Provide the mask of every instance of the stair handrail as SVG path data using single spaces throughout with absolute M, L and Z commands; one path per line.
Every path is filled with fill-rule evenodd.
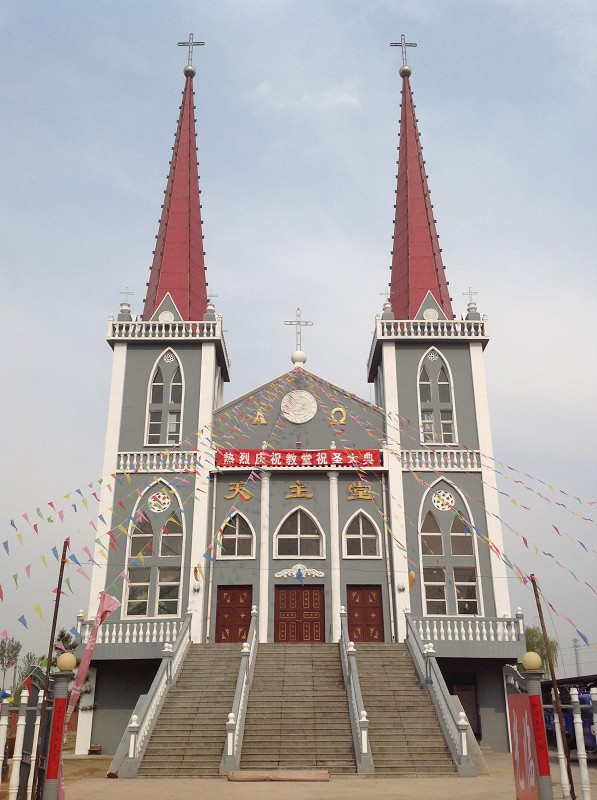
M 175 686 L 191 640 L 191 623 L 192 613 L 188 610 L 175 642 L 164 646 L 162 661 L 147 693 L 139 697 L 119 745 L 107 773 L 110 777 L 132 778 L 137 776 L 139 767 L 151 735 L 169 691 Z
M 340 612 L 341 632 L 339 646 L 343 676 L 348 699 L 350 721 L 356 758 L 357 772 L 361 774 L 374 774 L 375 770 L 368 734 L 369 723 L 362 696 L 356 658 L 356 650 L 354 644 L 349 637 L 346 608 L 341 605 Z
M 465 713 L 456 709 L 436 659 L 433 643 L 423 643 L 408 611 L 405 615 L 406 621 L 406 644 L 412 657 L 420 682 L 429 692 L 448 748 L 460 776 L 475 776 L 477 772 L 468 752 L 467 732 L 470 726 Z
M 257 608 L 254 604 L 251 611 L 251 621 L 246 641 L 242 645 L 241 658 L 234 697 L 231 711 L 228 715 L 226 726 L 226 738 L 220 766 L 220 775 L 239 769 L 248 696 L 252 682 L 258 645 L 257 622 L 258 613 Z

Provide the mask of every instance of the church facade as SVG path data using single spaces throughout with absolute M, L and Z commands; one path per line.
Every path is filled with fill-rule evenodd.
M 253 606 L 257 609 L 259 642 L 314 644 L 340 640 L 340 608 L 346 608 L 350 639 L 358 643 L 404 642 L 409 624 L 421 639 L 434 642 L 436 656 L 450 690 L 459 695 L 475 734 L 497 749 L 508 749 L 503 664 L 515 662 L 524 650 L 521 619 L 510 607 L 499 517 L 483 360 L 488 338 L 487 323 L 471 301 L 464 317 L 454 318 L 437 238 L 410 89 L 410 68 L 404 65 L 397 197 L 390 296 L 377 318 L 368 364 L 369 380 L 375 386 L 375 403 L 369 403 L 309 372 L 299 346 L 292 357 L 293 369 L 226 404 L 222 392 L 231 370 L 220 317 L 207 297 L 196 156 L 192 66 L 187 66 L 174 148 L 144 308 L 139 319 L 124 302 L 116 319 L 109 320 L 107 339 L 114 352 L 103 482 L 88 618 L 94 618 L 101 590 L 119 596 L 122 605 L 102 626 L 92 661 L 91 700 L 96 709 L 79 725 L 78 753 L 99 742 L 105 752 L 115 752 L 139 695 L 147 691 L 161 661 L 164 644 L 173 642 L 189 615 L 192 641 L 214 644 L 246 641 Z

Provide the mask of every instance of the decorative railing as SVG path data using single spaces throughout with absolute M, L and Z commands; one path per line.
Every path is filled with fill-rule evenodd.
M 416 631 L 421 640 L 429 642 L 473 642 L 477 643 L 510 642 L 519 642 L 524 635 L 523 614 L 519 608 L 515 618 L 468 617 L 432 617 L 414 618 L 408 615 L 409 623 Z
M 459 775 L 464 776 L 476 775 L 476 770 L 468 754 L 467 732 L 469 725 L 466 715 L 463 711 L 458 712 L 453 704 L 445 681 L 437 663 L 432 643 L 423 644 L 416 626 L 411 618 L 410 614 L 406 614 L 406 644 L 410 652 L 421 684 L 428 690 L 447 744 Z
M 403 470 L 408 471 L 468 471 L 481 469 L 481 458 L 480 451 L 452 449 L 435 450 L 405 450 L 399 451 Z
M 111 318 L 108 323 L 107 339 L 111 340 L 140 339 L 162 339 L 166 338 L 187 339 L 209 339 L 222 338 L 222 327 L 220 317 L 214 321 L 174 321 L 170 322 L 150 321 L 118 321 Z
M 173 644 L 187 623 L 179 619 L 165 620 L 149 619 L 140 621 L 134 620 L 123 620 L 112 622 L 106 622 L 98 629 L 96 645 Z M 93 620 L 88 620 L 81 623 L 81 630 L 82 642 L 85 646 L 88 642 Z
M 341 626 L 341 633 L 339 645 L 342 668 L 348 700 L 350 719 L 356 758 L 358 774 L 373 774 L 375 769 L 369 741 L 368 732 L 369 724 L 362 697 L 356 659 L 356 652 L 354 643 L 349 640 L 346 609 L 342 605 L 340 610 Z
M 195 472 L 197 465 L 198 454 L 194 451 L 160 451 L 118 452 L 116 472 Z
M 164 648 L 163 659 L 147 694 L 140 696 L 123 737 L 109 768 L 108 775 L 112 777 L 131 778 L 136 776 L 151 734 L 168 693 L 175 684 L 179 674 L 191 640 L 191 614 L 187 613 L 178 637 L 174 645 L 167 643 Z
M 516 668 L 508 664 L 503 667 L 504 678 L 507 686 L 511 688 L 512 693 L 527 693 L 527 684 L 525 676 L 519 672 Z
M 170 322 L 150 321 L 120 321 L 109 318 L 108 323 L 107 338 L 108 342 L 115 342 L 133 340 L 162 340 L 166 339 L 183 340 L 210 340 L 218 342 L 228 371 L 230 364 L 223 335 L 222 318 L 218 314 L 215 321 L 174 321 Z
M 255 660 L 258 646 L 257 623 L 257 606 L 252 606 L 251 615 L 251 621 L 247 637 L 247 641 L 242 644 L 241 659 L 232 708 L 226 723 L 226 739 L 220 767 L 220 774 L 226 774 L 230 771 L 239 769 L 244 730 L 244 726 L 248 696 L 253 677 Z
M 377 338 L 408 338 L 412 339 L 445 337 L 450 338 L 483 339 L 488 338 L 488 324 L 486 319 L 474 320 L 384 320 L 378 317 L 376 329 Z

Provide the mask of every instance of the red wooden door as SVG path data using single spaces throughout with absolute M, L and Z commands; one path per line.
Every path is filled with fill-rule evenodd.
M 347 616 L 350 641 L 357 642 L 384 642 L 384 636 L 382 594 L 380 586 L 364 586 L 355 585 L 347 587 Z
M 251 617 L 252 587 L 248 586 L 217 586 L 217 593 L 216 630 L 215 639 L 216 643 L 227 643 L 244 642 L 247 638 Z
M 320 643 L 325 641 L 324 608 L 324 586 L 297 586 L 293 587 L 281 586 L 276 586 L 274 616 L 275 620 L 274 633 L 274 641 L 282 643 Z

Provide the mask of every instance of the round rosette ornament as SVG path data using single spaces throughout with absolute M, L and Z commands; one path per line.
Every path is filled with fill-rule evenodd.
M 166 492 L 161 491 L 153 494 L 147 501 L 148 507 L 150 511 L 160 513 L 166 511 L 171 504 L 171 500 L 169 496 Z

